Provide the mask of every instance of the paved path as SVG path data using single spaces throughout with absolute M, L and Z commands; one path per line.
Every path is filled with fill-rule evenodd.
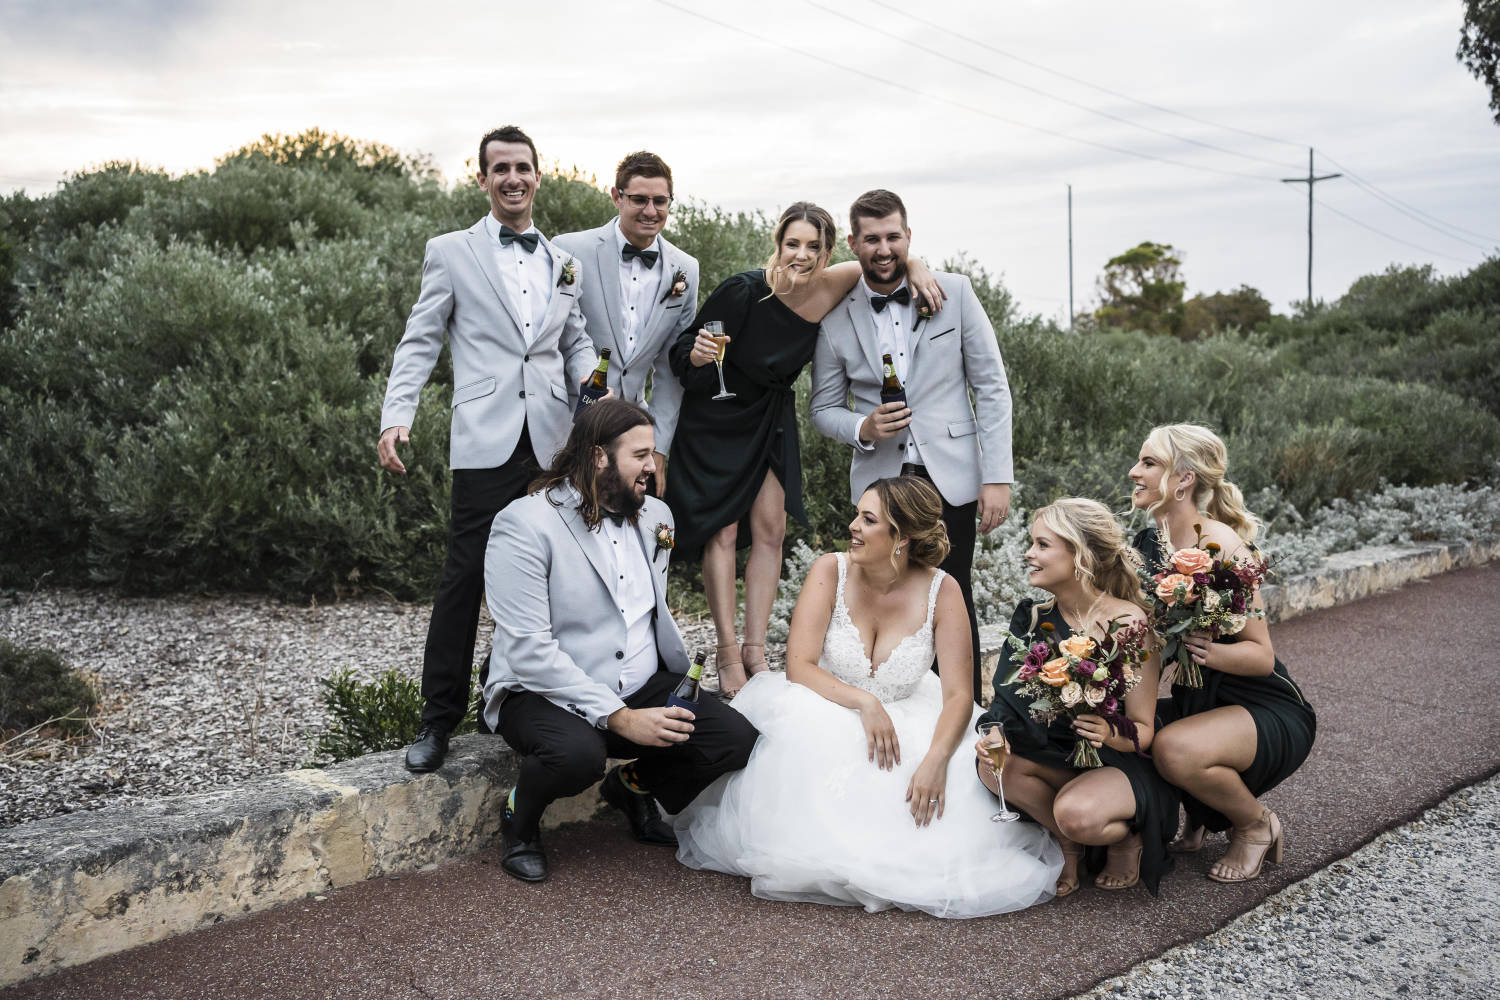
M 430 872 L 369 882 L 233 923 L 142 948 L 0 992 L 0 998 L 357 997 L 383 998 L 720 997 L 832 998 L 878 997 L 1047 998 L 1072 996 L 1177 944 L 1201 938 L 1285 887 L 1348 855 L 1379 832 L 1413 818 L 1454 790 L 1500 770 L 1500 684 L 1494 683 L 1500 638 L 1500 566 L 1452 573 L 1396 592 L 1273 626 L 1275 645 L 1319 712 L 1319 742 L 1305 768 L 1268 798 L 1287 823 L 1288 861 L 1252 884 L 1222 887 L 1201 877 L 1223 848 L 1219 839 L 1164 880 L 1161 898 L 1092 890 L 1021 913 L 970 921 L 755 900 L 743 880 L 680 868 L 669 852 L 638 848 L 619 825 L 597 823 L 561 830 L 549 839 L 555 877 L 543 886 L 522 885 L 501 873 L 492 854 L 456 860 Z

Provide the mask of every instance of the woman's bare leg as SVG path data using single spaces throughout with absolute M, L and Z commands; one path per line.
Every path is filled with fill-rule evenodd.
M 746 603 L 745 608 L 744 639 L 741 654 L 747 673 L 752 675 L 765 669 L 764 645 L 771 607 L 775 598 L 780 579 L 786 522 L 784 489 L 772 471 L 768 470 L 750 511 L 752 539 L 745 574 Z
M 735 588 L 737 523 L 730 523 L 716 533 L 705 545 L 702 562 L 702 571 L 705 593 L 716 632 L 718 648 L 715 663 L 719 678 L 720 692 L 731 697 L 745 683 L 746 677 L 738 654 L 738 642 L 735 629 L 736 593 Z M 724 657 L 727 649 L 732 659 Z

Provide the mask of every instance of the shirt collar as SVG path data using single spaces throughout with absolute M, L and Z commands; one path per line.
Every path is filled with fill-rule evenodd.
M 906 279 L 902 280 L 896 289 L 892 290 L 892 293 L 879 293 L 874 291 L 868 284 L 862 273 L 859 284 L 866 297 L 867 302 L 875 296 L 883 294 L 891 294 L 903 287 L 909 287 Z M 914 298 L 916 293 L 912 293 Z
M 622 230 L 619 217 L 617 215 L 612 230 L 614 235 L 617 255 L 621 253 L 628 242 Z M 654 250 L 660 254 L 663 248 L 660 235 L 658 235 L 646 250 Z

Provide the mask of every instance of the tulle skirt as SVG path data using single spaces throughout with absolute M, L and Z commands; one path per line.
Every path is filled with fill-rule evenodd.
M 750 877 L 753 895 L 767 899 L 861 906 L 872 912 L 893 907 L 953 918 L 977 917 L 1021 909 L 1051 898 L 1061 866 L 1061 853 L 1049 833 L 1032 822 L 992 823 L 998 802 L 977 778 L 971 736 L 961 740 L 948 765 L 944 816 L 918 828 L 904 799 L 909 780 L 928 749 L 941 707 L 939 678 L 928 673 L 910 697 L 885 705 L 898 735 L 902 762 L 889 772 L 867 759 L 866 740 L 858 713 L 833 703 L 777 673 L 762 672 L 745 685 L 732 703 L 762 733 L 745 769 L 721 777 L 672 820 L 679 842 L 678 859 L 687 866 Z

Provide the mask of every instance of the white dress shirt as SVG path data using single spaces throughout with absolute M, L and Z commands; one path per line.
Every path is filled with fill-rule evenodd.
M 621 334 L 621 345 L 624 355 L 620 360 L 625 363 L 633 360 L 637 346 L 644 333 L 644 327 L 650 315 L 660 288 L 661 276 L 666 265 L 659 236 L 648 249 L 657 251 L 658 257 L 654 267 L 648 269 L 638 256 L 626 262 L 621 255 L 628 242 L 617 220 L 614 231 L 622 297 L 623 328 Z
M 877 333 L 880 355 L 889 354 L 892 358 L 896 373 L 904 387 L 908 382 L 908 354 L 911 330 L 915 315 L 915 301 L 904 304 L 888 301 L 883 311 L 876 312 L 871 304 L 871 313 Z M 906 433 L 903 462 L 918 465 L 924 464 L 908 426 Z M 873 296 L 880 294 L 871 289 L 862 275 L 860 284 L 868 305 Z M 909 287 L 904 280 L 896 290 Z
M 537 249 L 529 253 L 517 242 L 502 246 L 499 240 L 501 224 L 489 213 L 484 221 L 495 252 L 495 265 L 503 288 L 517 316 L 521 318 L 526 345 L 531 346 L 540 332 L 553 289 L 552 264 L 549 245 L 533 224 L 524 233 L 536 233 L 539 238 Z
M 638 691 L 658 669 L 658 652 L 656 646 L 653 617 L 656 601 L 651 575 L 652 571 L 636 527 L 627 520 L 618 527 L 605 515 L 599 523 L 601 541 L 612 557 L 606 561 L 606 566 L 612 567 L 615 577 L 611 582 L 618 612 L 622 615 L 627 631 L 623 660 L 621 662 L 616 694 L 623 699 Z

